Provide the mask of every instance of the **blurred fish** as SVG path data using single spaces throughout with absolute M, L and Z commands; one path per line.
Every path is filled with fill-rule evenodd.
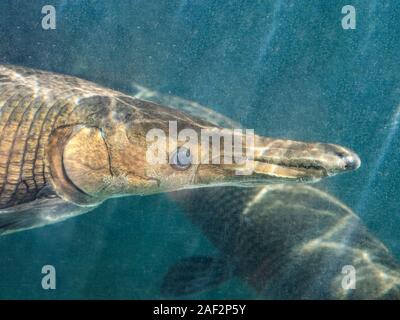
M 162 291 L 165 296 L 178 297 L 210 289 L 235 276 L 243 280 L 256 290 L 260 297 L 271 299 L 400 299 L 400 267 L 387 248 L 368 231 L 357 216 L 347 207 L 329 194 L 307 185 L 269 185 L 261 188 L 217 188 L 203 189 L 196 192 L 189 190 L 171 193 L 172 198 L 181 205 L 185 213 L 202 231 L 211 242 L 219 249 L 220 255 L 215 257 L 188 257 L 171 267 L 162 284 Z M 342 273 L 348 266 L 355 271 L 354 289 L 346 285 L 346 274 Z

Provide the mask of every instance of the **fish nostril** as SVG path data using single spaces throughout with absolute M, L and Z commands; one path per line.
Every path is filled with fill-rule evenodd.
M 346 161 L 345 168 L 346 170 L 350 170 L 354 168 L 355 167 L 354 162 L 355 161 Z
M 337 156 L 341 158 L 342 158 L 346 157 L 345 153 L 344 153 L 340 151 L 337 151 L 335 152 L 336 156 Z
M 334 150 L 334 155 L 340 158 L 341 160 L 343 170 L 355 170 L 359 168 L 361 164 L 361 162 L 357 154 L 356 154 L 350 150 L 343 150 L 338 149 Z
M 359 161 L 358 157 L 352 156 L 346 156 L 342 159 L 345 161 L 345 167 L 344 165 L 345 170 L 353 170 L 357 169 L 360 165 L 360 159 Z

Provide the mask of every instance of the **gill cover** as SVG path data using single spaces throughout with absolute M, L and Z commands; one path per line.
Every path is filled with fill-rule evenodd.
M 105 179 L 111 175 L 109 156 L 106 143 L 99 128 L 77 125 L 73 126 L 60 127 L 53 132 L 50 137 L 47 154 L 48 167 L 52 180 L 53 187 L 58 195 L 68 201 L 85 206 L 97 205 L 105 199 L 101 195 L 101 190 L 104 184 Z

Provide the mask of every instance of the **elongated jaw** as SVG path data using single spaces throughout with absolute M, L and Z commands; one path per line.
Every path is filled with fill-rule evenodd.
M 320 143 L 310 143 L 290 140 L 278 139 L 274 139 L 256 136 L 254 140 L 254 145 L 246 147 L 246 154 L 250 155 L 246 161 L 239 164 L 226 164 L 206 166 L 200 166 L 198 173 L 201 181 L 205 182 L 214 176 L 215 183 L 218 179 L 225 180 L 220 176 L 222 175 L 234 185 L 254 185 L 278 182 L 314 182 L 326 177 L 333 176 L 340 173 L 358 169 L 361 163 L 357 154 L 351 150 L 340 145 Z
M 335 144 L 313 143 L 300 142 L 289 140 L 273 140 L 260 138 L 259 147 L 255 147 L 255 172 L 261 174 L 268 175 L 279 179 L 288 180 L 313 181 L 340 173 L 358 169 L 361 163 L 358 155 L 349 149 Z

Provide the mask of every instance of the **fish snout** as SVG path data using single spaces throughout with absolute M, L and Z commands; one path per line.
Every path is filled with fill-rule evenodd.
M 353 154 L 345 156 L 343 159 L 344 163 L 345 163 L 344 168 L 345 171 L 355 170 L 359 168 L 361 164 L 361 161 L 357 154 L 353 153 Z
M 354 170 L 360 167 L 361 162 L 359 157 L 354 151 L 339 145 L 323 143 L 310 143 L 298 141 L 279 139 L 272 139 L 257 136 L 254 151 L 255 173 L 285 181 L 297 181 L 301 182 L 310 181 L 316 181 L 322 178 L 332 176 L 344 172 Z
M 328 169 L 328 171 L 334 174 L 346 171 L 350 171 L 358 169 L 361 165 L 361 161 L 358 155 L 353 151 L 347 148 L 338 145 L 332 144 L 326 144 L 326 152 L 325 150 L 327 161 L 326 165 Z M 338 159 L 336 161 L 332 161 L 330 157 Z

